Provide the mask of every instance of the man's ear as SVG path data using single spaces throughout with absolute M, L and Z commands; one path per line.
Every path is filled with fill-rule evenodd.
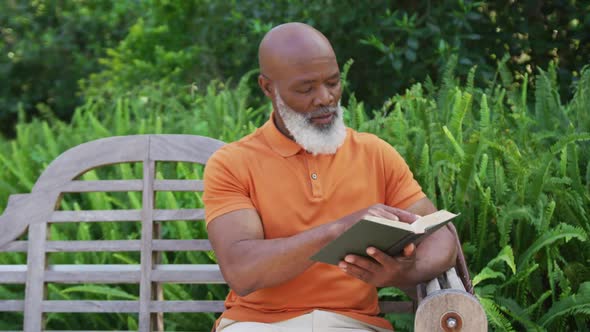
M 272 99 L 273 95 L 274 95 L 272 87 L 272 81 L 268 78 L 262 74 L 261 73 L 258 77 L 258 83 L 263 93 L 268 97 Z

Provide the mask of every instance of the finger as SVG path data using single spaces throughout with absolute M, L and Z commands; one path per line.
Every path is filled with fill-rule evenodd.
M 350 275 L 358 279 L 363 281 L 368 282 L 370 281 L 371 273 L 368 271 L 356 265 L 348 263 L 344 261 L 341 261 L 338 266 L 339 266 L 341 270 Z
M 376 261 L 382 266 L 386 266 L 390 263 L 392 258 L 388 255 L 382 251 L 374 247 L 371 247 L 367 248 L 366 253 Z
M 373 216 L 394 220 L 399 220 L 399 218 L 394 214 L 380 207 L 373 207 L 366 213 Z
M 418 216 L 410 212 L 398 208 L 390 207 L 392 206 L 383 205 L 383 208 L 390 213 L 395 214 L 399 219 L 399 220 L 407 223 L 411 223 L 418 219 Z
M 369 258 L 364 257 L 356 255 L 348 254 L 350 255 L 345 256 L 344 261 L 349 264 L 347 265 L 352 265 L 360 268 L 364 270 L 368 271 L 372 273 L 377 273 L 380 271 L 381 267 L 379 263 Z
M 414 243 L 409 243 L 411 244 L 406 245 L 403 250 L 403 256 L 405 257 L 409 257 L 413 255 L 415 251 L 416 247 Z

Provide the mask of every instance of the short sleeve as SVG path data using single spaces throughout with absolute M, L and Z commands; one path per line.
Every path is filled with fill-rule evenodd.
M 381 145 L 385 171 L 386 187 L 386 200 L 385 204 L 403 209 L 407 208 L 426 196 L 423 192 L 421 187 L 414 177 L 412 172 L 403 157 L 391 146 L 386 142 L 381 140 Z
M 204 177 L 204 189 L 203 200 L 205 207 L 205 219 L 207 224 L 216 218 L 222 215 L 237 210 L 242 209 L 255 208 L 250 198 L 247 180 L 243 179 L 239 174 L 239 167 L 244 164 L 237 161 L 236 159 L 225 146 L 214 153 L 205 166 Z

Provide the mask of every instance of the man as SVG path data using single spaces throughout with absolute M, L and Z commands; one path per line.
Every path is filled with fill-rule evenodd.
M 267 123 L 240 141 L 226 145 L 211 157 L 205 171 L 205 201 L 208 232 L 222 272 L 231 289 L 226 301 L 227 310 L 223 313 L 217 325 L 217 331 L 341 331 L 391 331 L 391 324 L 379 316 L 376 287 L 391 286 L 410 288 L 443 272 L 454 264 L 456 251 L 452 234 L 445 227 L 434 233 L 415 248 L 413 244 L 405 248 L 402 257 L 391 257 L 375 248 L 367 248 L 367 252 L 373 259 L 352 255 L 347 255 L 338 267 L 312 261 L 308 258 L 355 223 L 364 213 L 411 222 L 418 216 L 436 212 L 434 205 L 427 199 L 402 158 L 391 146 L 373 135 L 356 132 L 344 126 L 340 104 L 341 90 L 340 73 L 335 54 L 327 38 L 310 26 L 299 23 L 289 23 L 273 28 L 263 39 L 259 48 L 260 73 L 258 83 L 264 94 L 272 100 L 273 112 Z

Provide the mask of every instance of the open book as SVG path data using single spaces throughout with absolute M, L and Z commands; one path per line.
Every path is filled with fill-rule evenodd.
M 363 256 L 367 256 L 366 249 L 371 246 L 375 247 L 387 253 L 392 256 L 399 255 L 405 246 L 412 242 L 417 244 L 427 236 L 446 224 L 452 220 L 457 215 L 445 210 L 441 210 L 429 215 L 421 217 L 411 224 L 374 216 L 365 216 L 359 221 L 337 238 L 326 245 L 310 258 L 315 261 L 336 265 L 348 254 L 354 254 Z

